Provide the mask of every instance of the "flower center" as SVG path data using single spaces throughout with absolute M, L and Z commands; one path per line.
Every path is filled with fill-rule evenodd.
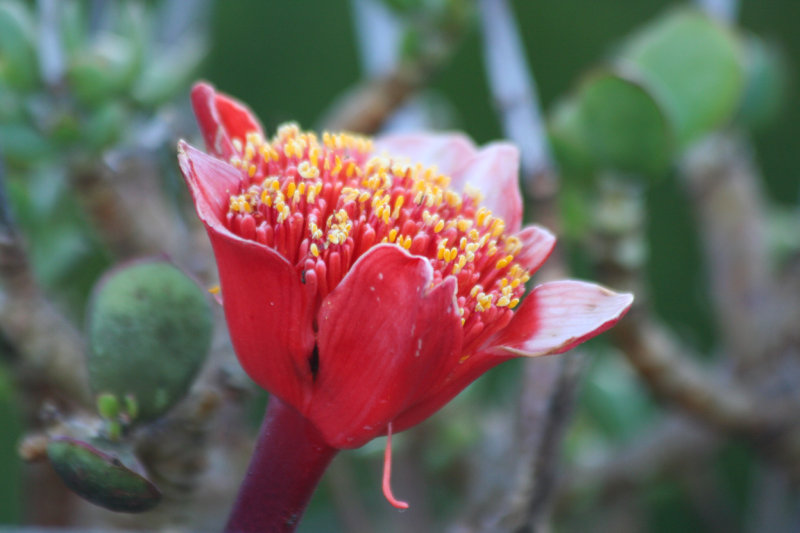
M 474 341 L 507 322 L 525 289 L 530 274 L 513 259 L 523 246 L 518 238 L 504 233 L 505 222 L 480 205 L 480 192 L 469 188 L 462 194 L 449 188 L 450 178 L 420 164 L 373 154 L 371 139 L 352 135 L 323 133 L 321 143 L 313 133 L 301 132 L 294 123 L 281 126 L 270 142 L 257 133 L 249 133 L 243 144 L 240 139 L 232 140 L 237 153 L 229 161 L 243 173 L 240 190 L 231 196 L 227 218 L 228 228 L 237 235 L 273 248 L 294 265 L 321 300 L 339 283 L 358 257 L 379 243 L 395 243 L 413 254 L 428 258 L 434 270 L 434 283 L 453 275 L 458 283 L 457 299 L 465 333 L 465 348 Z

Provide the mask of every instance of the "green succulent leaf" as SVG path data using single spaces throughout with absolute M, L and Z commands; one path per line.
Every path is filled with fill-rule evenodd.
M 167 262 L 146 260 L 112 270 L 95 287 L 87 317 L 89 344 L 88 364 L 91 387 L 95 393 L 109 393 L 121 398 L 132 397 L 125 403 L 136 406 L 138 420 L 151 420 L 163 414 L 186 394 L 209 349 L 212 325 L 211 312 L 207 296 L 197 285 L 179 270 Z
M 670 13 L 634 36 L 623 48 L 617 60 L 621 68 L 643 81 L 662 105 L 675 128 L 679 145 L 683 146 L 730 120 L 738 107 L 744 84 L 743 55 L 738 41 L 730 30 L 699 11 L 691 9 L 681 9 Z
M 99 442 L 89 443 L 66 437 L 59 437 L 52 440 L 47 447 L 48 457 L 54 469 L 69 488 L 77 494 L 95 504 L 113 511 L 133 513 L 146 511 L 154 507 L 161 499 L 161 494 L 157 487 L 144 476 L 134 457 L 124 449 L 115 449 L 107 442 L 103 451 Z
M 661 107 L 647 89 L 640 84 L 614 71 L 604 70 L 595 73 L 583 82 L 574 97 L 557 107 L 550 121 L 550 133 L 556 155 L 568 175 L 592 175 L 601 170 L 611 170 L 645 176 L 659 176 L 668 168 L 674 149 L 673 131 Z
M 199 42 L 187 41 L 155 57 L 144 68 L 141 76 L 133 87 L 133 96 L 138 102 L 146 106 L 155 107 L 168 101 L 188 86 L 205 55 L 206 49 Z
M 21 2 L 8 0 L 0 3 L 0 79 L 15 89 L 22 90 L 32 89 L 38 82 L 38 60 L 35 45 L 35 34 L 33 18 L 25 5 Z

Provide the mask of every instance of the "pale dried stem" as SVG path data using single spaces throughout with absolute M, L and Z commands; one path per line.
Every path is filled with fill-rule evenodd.
M 401 59 L 386 73 L 364 81 L 337 99 L 320 121 L 321 129 L 332 131 L 349 131 L 366 134 L 376 134 L 391 116 L 405 103 L 421 89 L 425 87 L 433 76 L 450 56 L 461 35 L 463 28 L 456 27 L 440 31 L 439 40 L 435 45 L 428 46 L 412 57 Z M 386 32 L 385 38 L 395 37 L 393 32 Z M 384 44 L 375 44 L 380 48 Z
M 707 368 L 696 363 L 699 358 L 688 355 L 691 351 L 679 343 L 670 332 L 656 321 L 647 309 L 645 291 L 638 288 L 635 308 L 611 332 L 631 364 L 654 393 L 717 430 L 743 438 L 766 456 L 783 462 L 789 474 L 795 477 L 800 474 L 800 442 L 796 420 L 797 405 L 786 395 L 765 397 L 728 374 L 724 367 Z M 728 305 L 735 308 L 719 312 L 733 320 L 747 319 L 751 299 L 739 297 L 742 280 L 751 287 L 762 287 L 766 284 L 759 265 L 763 257 L 743 259 L 745 266 L 729 265 L 717 257 L 709 258 L 712 265 L 725 271 L 719 273 L 712 271 L 710 277 L 722 276 L 718 283 L 726 290 L 736 291 L 736 295 L 718 295 Z M 733 260 L 741 254 L 759 252 L 747 234 L 755 230 L 743 228 L 738 220 L 730 218 L 710 220 L 708 234 L 716 239 L 741 240 L 714 244 L 711 248 L 718 256 Z M 630 288 L 642 286 L 640 267 L 622 264 L 617 255 L 607 252 L 600 259 L 608 281 Z M 719 201 L 720 195 L 730 201 L 741 196 L 731 193 L 742 185 L 741 174 L 726 172 L 717 175 L 718 179 L 728 180 L 732 176 L 734 181 L 728 186 L 715 185 L 710 194 L 704 196 L 730 207 L 729 203 Z M 641 227 L 634 222 L 621 234 L 597 235 L 607 241 L 606 251 L 615 250 L 614 241 L 644 238 Z M 741 355 L 741 360 L 762 358 L 765 348 L 763 343 L 749 348 L 755 352 Z M 740 324 L 741 328 L 756 336 L 761 333 L 751 330 L 752 324 Z M 626 202 L 636 203 L 642 200 L 632 195 Z M 729 365 L 731 353 L 721 359 Z M 738 237 L 734 235 L 737 230 L 746 233 Z M 723 217 L 716 211 L 712 217 Z
M 577 352 L 558 358 L 527 361 L 523 377 L 517 424 L 517 445 L 512 465 L 516 474 L 501 503 L 471 521 L 475 527 L 464 526 L 464 530 L 485 531 L 548 531 L 562 440 L 570 419 L 578 384 L 582 357 Z M 534 214 L 538 222 L 558 233 L 560 222 L 556 202 L 558 179 L 554 172 L 534 80 L 528 67 L 522 42 L 507 0 L 483 0 L 479 3 L 484 41 L 484 57 L 489 84 L 506 136 L 520 148 L 523 183 L 534 207 Z M 563 278 L 568 269 L 560 254 L 556 252 L 538 274 L 539 280 Z
M 764 354 L 763 348 L 773 334 L 774 314 L 774 290 L 770 278 L 770 267 L 768 259 L 765 203 L 748 147 L 745 142 L 731 134 L 719 134 L 698 145 L 684 158 L 683 175 L 691 193 L 705 245 L 704 249 L 716 315 L 720 327 L 726 353 L 736 361 L 741 376 L 746 377 Z
M 349 91 L 336 101 L 327 115 L 322 121 L 322 129 L 333 131 L 349 131 L 367 134 L 372 134 L 378 131 L 387 119 L 415 92 L 424 86 L 430 75 L 432 68 L 417 64 L 403 63 L 387 75 L 365 81 Z
M 98 161 L 71 169 L 70 178 L 74 189 L 78 195 L 94 227 L 115 257 L 125 259 L 137 256 L 164 253 L 179 255 L 185 252 L 183 244 L 187 239 L 180 233 L 184 226 L 176 219 L 175 212 L 168 207 L 156 178 L 158 170 L 144 159 L 129 159 L 122 163 L 119 173 L 115 172 Z
M 16 370 L 27 390 L 46 390 L 54 386 L 64 396 L 83 401 L 87 399 L 87 377 L 83 369 L 83 343 L 77 330 L 53 305 L 43 294 L 35 278 L 21 237 L 12 223 L 8 207 L 5 203 L 0 208 L 3 213 L 3 222 L 0 226 L 0 328 L 3 336 L 11 345 Z M 4 189 L 5 185 L 0 170 L 0 189 Z M 38 408 L 38 401 L 29 407 Z

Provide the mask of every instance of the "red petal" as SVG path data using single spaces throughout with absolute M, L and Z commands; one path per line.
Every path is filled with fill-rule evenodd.
M 497 142 L 487 145 L 471 158 L 460 165 L 452 174 L 454 189 L 462 191 L 467 184 L 479 190 L 483 196 L 481 204 L 491 210 L 494 215 L 504 219 L 507 233 L 515 233 L 520 229 L 522 218 L 522 202 L 519 186 L 519 152 L 513 144 Z
M 626 293 L 616 293 L 595 284 L 572 280 L 545 283 L 538 286 L 527 296 L 509 324 L 491 343 L 495 347 L 491 352 L 527 356 L 536 356 L 561 353 L 613 326 L 628 310 L 633 301 L 633 295 Z
M 500 356 L 487 353 L 477 353 L 465 360 L 461 361 L 454 360 L 447 375 L 427 391 L 417 404 L 413 405 L 394 420 L 393 425 L 395 432 L 403 431 L 425 420 L 439 410 L 475 380 L 493 367 L 509 359 L 510 356 Z
M 243 104 L 223 94 L 217 93 L 211 85 L 202 82 L 195 85 L 192 90 L 191 97 L 194 111 L 206 143 L 207 150 L 214 155 L 228 160 L 234 153 L 232 139 L 237 138 L 244 143 L 247 133 L 255 132 L 262 134 L 262 128 L 254 114 Z
M 472 158 L 476 151 L 475 146 L 469 138 L 461 134 L 455 133 L 420 133 L 416 134 L 399 134 L 384 136 L 374 140 L 374 152 L 380 156 L 384 151 L 388 157 L 397 158 L 408 158 L 411 163 L 421 163 L 427 166 L 436 166 L 440 172 L 446 175 L 451 175 L 464 161 Z
M 232 194 L 238 194 L 242 178 L 241 172 L 231 165 L 213 157 L 189 145 L 181 140 L 178 145 L 178 157 L 181 170 L 186 180 L 193 198 L 199 217 L 205 224 L 220 228 L 224 228 L 222 221 L 229 206 L 229 199 Z
M 540 226 L 534 225 L 524 227 L 518 234 L 514 235 L 522 241 L 522 250 L 515 256 L 514 260 L 522 265 L 528 272 L 532 273 L 539 269 L 551 254 L 556 243 L 556 237 L 546 229 Z
M 387 425 L 400 413 L 418 401 L 420 396 L 442 379 L 452 361 L 456 360 L 460 351 L 462 333 L 455 296 L 455 279 L 449 278 L 437 286 L 431 288 L 432 268 L 427 260 L 410 254 L 396 245 L 380 245 L 373 248 L 359 259 L 336 289 L 323 301 L 318 317 L 319 368 L 315 384 L 313 401 L 307 414 L 332 446 L 343 448 L 357 447 L 386 431 Z
M 222 291 L 224 295 L 223 305 L 233 345 L 242 365 L 252 379 L 264 388 L 301 410 L 305 405 L 312 380 L 309 361 L 314 345 L 311 304 L 298 274 L 289 262 L 272 249 L 252 241 L 245 240 L 231 233 L 222 222 L 231 190 L 236 191 L 241 175 L 234 167 L 197 150 L 182 142 L 179 146 L 179 163 L 193 196 L 198 214 L 206 227 L 217 261 Z

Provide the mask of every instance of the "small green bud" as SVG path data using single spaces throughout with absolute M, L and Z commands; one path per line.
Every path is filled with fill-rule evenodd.
M 97 410 L 101 417 L 108 420 L 114 420 L 119 416 L 120 410 L 120 405 L 116 396 L 110 393 L 104 393 L 97 396 Z
M 125 409 L 126 413 L 132 421 L 138 417 L 139 413 L 139 406 L 135 396 L 129 394 L 124 397 Z

